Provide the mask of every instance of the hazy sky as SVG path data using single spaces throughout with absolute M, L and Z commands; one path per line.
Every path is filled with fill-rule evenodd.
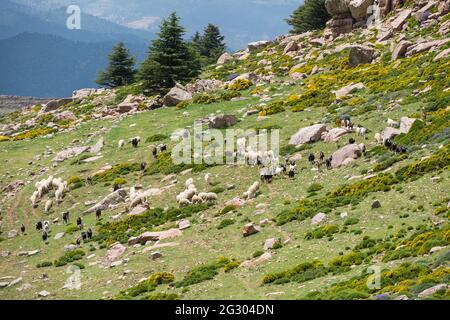
M 218 25 L 227 38 L 229 45 L 236 48 L 241 47 L 247 42 L 256 40 L 269 39 L 289 31 L 289 27 L 284 21 L 304 0 L 125 0 L 12 0 L 15 2 L 33 6 L 39 9 L 46 10 L 74 4 L 78 4 L 84 12 L 110 20 L 130 27 L 151 30 L 157 30 L 162 17 L 167 16 L 170 12 L 175 11 L 182 17 L 182 24 L 188 29 L 188 34 L 192 35 L 195 31 L 201 31 L 206 24 L 211 22 Z

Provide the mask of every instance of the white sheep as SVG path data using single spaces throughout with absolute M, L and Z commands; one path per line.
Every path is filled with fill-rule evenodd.
M 118 148 L 121 149 L 125 146 L 125 140 L 121 139 L 123 140 L 119 140 L 118 144 Z
M 39 192 L 37 191 L 35 191 L 30 198 L 31 204 L 32 202 L 32 207 L 35 208 L 37 207 L 37 203 L 38 197 Z
M 202 198 L 197 195 L 194 195 L 192 199 L 192 203 L 195 204 L 202 204 L 203 202 Z
M 217 202 L 218 198 L 217 194 L 212 192 L 208 192 L 210 193 L 206 193 L 206 202 Z
M 257 192 L 258 192 L 260 187 L 260 183 L 258 182 L 254 182 L 250 188 L 244 193 L 244 197 L 247 199 L 252 199 L 256 197 Z
M 49 221 L 44 221 L 43 224 L 43 229 L 47 234 L 50 230 L 50 225 Z
M 395 128 L 399 127 L 400 126 L 399 122 L 393 120 L 389 118 L 388 118 L 387 122 L 388 126 Z
M 380 133 L 376 133 L 374 137 L 376 143 L 380 145 L 382 145 L 384 140 L 382 134 Z
M 210 173 L 206 173 L 204 178 L 205 182 L 207 185 L 211 185 L 212 181 L 211 180 L 211 175 Z
M 358 126 L 356 129 L 356 133 L 361 136 L 365 136 L 366 132 L 367 134 L 367 129 L 363 127 Z
M 53 203 L 54 202 L 50 199 L 46 201 L 44 211 L 47 213 L 51 210 Z
M 189 200 L 184 198 L 185 199 L 181 199 L 179 202 L 179 205 L 180 207 L 184 207 L 190 205 L 191 203 Z
M 61 203 L 63 200 L 63 190 L 61 189 L 57 189 L 55 192 L 55 198 L 57 203 Z
M 190 185 L 194 183 L 194 182 L 193 178 L 189 178 L 187 181 L 186 179 L 185 186 L 187 189 L 189 186 Z

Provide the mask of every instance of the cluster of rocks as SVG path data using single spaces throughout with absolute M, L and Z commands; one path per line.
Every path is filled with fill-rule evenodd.
M 192 99 L 194 94 L 203 93 L 218 90 L 223 86 L 223 82 L 216 80 L 212 80 L 208 79 L 206 80 L 198 80 L 193 83 L 185 85 L 177 84 L 163 97 L 162 101 L 164 105 L 168 107 L 172 107 L 177 105 L 182 102 L 187 101 Z

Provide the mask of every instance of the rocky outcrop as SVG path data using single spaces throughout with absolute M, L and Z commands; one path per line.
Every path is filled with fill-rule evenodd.
M 103 265 L 108 267 L 124 254 L 127 249 L 128 248 L 119 243 L 116 243 L 108 250 L 104 259 L 102 263 Z
M 133 246 L 131 245 L 140 244 L 144 244 L 149 241 L 157 241 L 176 237 L 180 236 L 182 233 L 182 231 L 178 229 L 171 229 L 169 230 L 157 232 L 146 232 L 136 237 L 131 237 L 128 241 L 128 245 Z
M 126 201 L 127 193 L 124 189 L 120 189 L 110 194 L 103 199 L 95 205 L 84 212 L 83 215 L 86 215 L 90 213 L 94 212 L 98 209 L 103 210 L 101 211 L 106 210 L 113 206 L 115 206 Z
M 381 133 L 382 138 L 383 136 L 383 141 L 388 140 L 386 139 L 391 139 L 398 135 L 402 133 L 399 129 L 391 127 L 386 127 Z
M 203 80 L 198 80 L 191 84 L 187 84 L 185 87 L 185 90 L 192 95 L 196 93 L 202 93 L 212 91 L 219 89 L 224 85 L 222 81 L 218 80 L 210 79 L 201 79 Z
M 414 118 L 402 117 L 400 120 L 400 131 L 403 133 L 408 133 L 413 125 L 415 121 L 421 121 L 419 120 Z
M 41 110 L 42 113 L 51 112 L 49 111 L 54 111 L 67 104 L 73 101 L 73 99 L 71 98 L 64 98 L 62 99 L 52 100 L 45 104 L 43 108 Z
M 350 163 L 361 156 L 365 147 L 363 144 L 357 145 L 359 144 L 349 144 L 335 152 L 332 155 L 333 158 L 331 164 L 333 168 L 338 168 L 342 166 L 344 166 Z
M 315 142 L 320 140 L 322 137 L 322 133 L 328 130 L 325 124 L 317 124 L 312 126 L 311 126 L 300 129 L 299 131 L 290 138 L 289 144 L 292 145 L 298 145 Z

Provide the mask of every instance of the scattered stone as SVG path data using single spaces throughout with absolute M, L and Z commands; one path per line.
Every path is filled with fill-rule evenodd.
M 264 250 L 266 251 L 272 249 L 273 249 L 274 245 L 276 244 L 278 240 L 275 238 L 269 238 L 271 239 L 267 239 L 264 244 Z
M 409 300 L 409 297 L 405 295 L 401 295 L 397 297 L 393 299 L 395 300 L 402 300 L 404 301 Z
M 16 237 L 18 235 L 18 231 L 13 229 L 12 231 L 11 229 L 8 233 L 8 239 L 10 239 Z
M 50 294 L 50 292 L 43 290 L 45 291 L 41 291 L 37 293 L 38 297 L 48 297 Z
M 77 246 L 73 244 L 68 245 L 64 246 L 63 251 L 64 249 L 64 253 L 65 252 L 73 251 L 77 249 Z
M 238 197 L 236 197 L 230 200 L 225 203 L 225 206 L 234 206 L 238 208 L 243 207 L 245 205 L 245 201 L 242 199 Z
M 125 202 L 126 196 L 127 198 L 127 193 L 125 189 L 120 189 L 110 194 L 103 199 L 98 203 L 92 207 L 83 212 L 83 215 L 86 215 L 90 213 L 94 212 L 98 209 L 104 211 L 121 203 Z
M 371 206 L 372 210 L 373 209 L 381 208 L 381 202 L 378 200 L 374 200 Z
M 327 217 L 325 213 L 317 213 L 311 220 L 311 224 L 314 225 L 318 225 L 326 222 L 327 221 Z
M 248 237 L 249 236 L 257 233 L 261 230 L 259 226 L 258 226 L 254 223 L 249 223 L 245 225 L 242 231 L 242 233 L 244 237 Z
M 64 237 L 65 236 L 65 232 L 62 232 L 58 233 L 55 235 L 54 240 L 58 240 Z
M 391 60 L 394 61 L 405 56 L 408 48 L 411 44 L 410 42 L 403 40 L 396 45 L 396 46 L 392 54 Z
M 150 257 L 152 261 L 154 261 L 162 257 L 162 254 L 158 251 L 156 252 L 154 252 L 150 254 Z
M 343 219 L 348 217 L 348 213 L 346 212 L 342 212 L 340 215 L 341 219 L 342 217 Z
M 191 224 L 189 220 L 183 219 L 185 220 L 181 220 L 178 224 L 179 231 L 180 230 L 184 230 L 191 227 Z
M 240 267 L 251 268 L 258 266 L 266 262 L 272 258 L 272 256 L 270 252 L 267 252 L 265 253 L 259 257 L 251 260 L 244 261 L 240 266 Z

